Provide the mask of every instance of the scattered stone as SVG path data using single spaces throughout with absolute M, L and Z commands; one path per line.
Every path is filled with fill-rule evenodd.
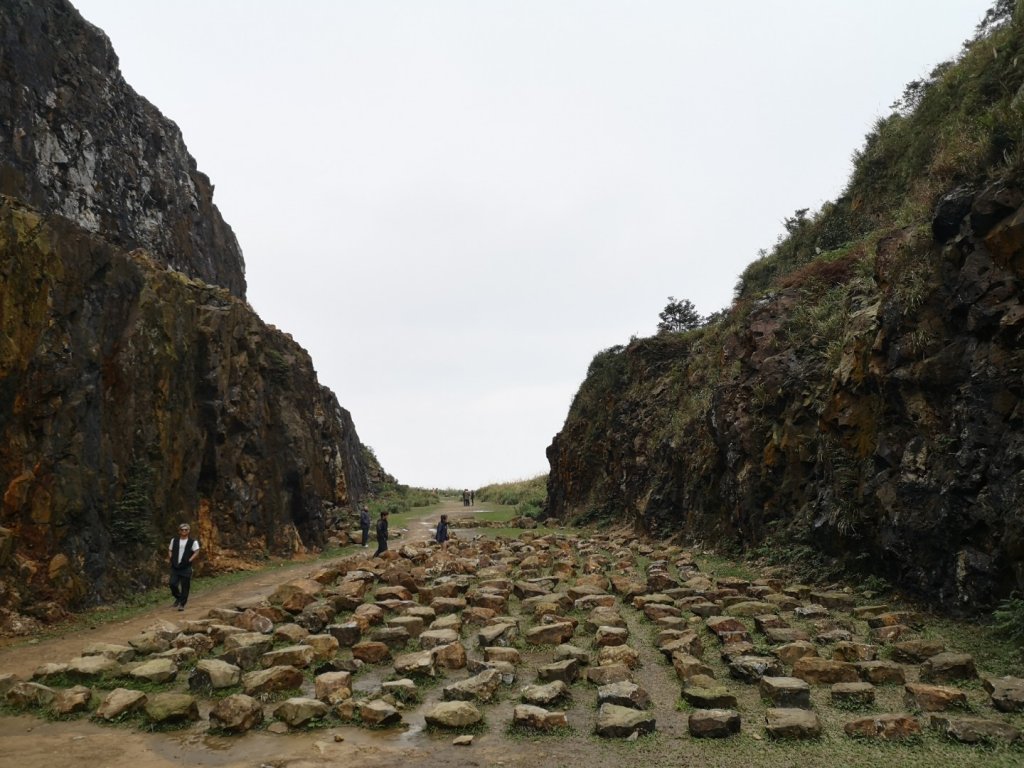
M 49 705 L 53 700 L 56 694 L 54 689 L 38 683 L 28 682 L 17 682 L 5 693 L 5 700 L 8 705 L 18 708 L 33 708 Z
M 552 712 L 538 706 L 525 704 L 515 706 L 513 713 L 513 725 L 522 728 L 544 731 L 567 727 L 568 723 L 565 712 Z
M 189 690 L 195 693 L 206 692 L 233 687 L 240 683 L 242 671 L 239 667 L 220 660 L 206 659 L 199 661 L 189 674 L 188 679 Z
M 467 665 L 468 659 L 465 647 L 461 642 L 454 642 L 446 645 L 437 646 L 432 649 L 436 665 L 444 669 L 453 670 L 464 669 Z M 509 673 L 514 676 L 514 668 L 511 668 Z
M 820 737 L 822 729 L 818 716 L 810 710 L 797 708 L 771 708 L 766 711 L 766 731 L 769 736 L 775 739 L 792 739 L 796 740 L 811 739 Z
M 933 640 L 910 640 L 893 643 L 892 648 L 892 659 L 897 662 L 910 664 L 915 663 L 921 663 L 932 657 L 941 653 L 946 649 L 941 641 Z
M 140 691 L 122 688 L 116 688 L 106 695 L 95 713 L 95 717 L 112 722 L 143 708 L 148 698 L 146 694 Z
M 349 648 L 357 644 L 361 641 L 362 630 L 360 626 L 357 622 L 348 622 L 341 624 L 333 624 L 326 627 L 326 631 L 338 641 L 340 647 Z
M 135 649 L 130 646 L 98 642 L 90 644 L 83 649 L 81 656 L 99 655 L 113 660 L 122 665 L 133 661 L 136 655 Z
M 744 682 L 751 683 L 758 683 L 763 676 L 781 676 L 784 672 L 779 660 L 773 657 L 752 655 L 740 655 L 728 663 L 731 676 Z
M 932 727 L 951 738 L 963 743 L 972 744 L 994 742 L 1014 743 L 1022 740 L 1022 735 L 1019 729 L 1007 723 L 976 717 L 950 718 L 939 715 L 931 715 L 930 723 Z
M 393 706 L 387 702 L 378 699 L 363 703 L 359 707 L 359 715 L 363 723 L 372 727 L 387 727 L 399 724 L 402 720 L 401 713 Z
M 565 660 L 541 666 L 538 669 L 538 679 L 548 682 L 556 680 L 560 680 L 570 686 L 579 676 L 579 663 L 574 659 L 565 659 Z
M 58 716 L 65 716 L 86 711 L 91 703 L 93 694 L 90 688 L 80 685 L 67 689 L 59 689 L 55 691 L 55 695 L 51 704 L 54 714 Z
M 541 685 L 528 685 L 523 687 L 520 692 L 521 700 L 525 703 L 543 707 L 549 706 L 565 699 L 570 696 L 570 690 L 566 683 L 559 679 L 549 683 Z
M 352 647 L 352 653 L 353 657 L 367 664 L 377 664 L 387 660 L 390 656 L 390 648 L 384 643 L 376 641 L 362 641 Z
M 352 693 L 352 674 L 345 671 L 337 671 L 320 674 L 314 679 L 314 694 L 315 698 L 330 705 L 334 705 L 351 697 Z
M 922 730 L 919 721 L 910 714 L 884 714 L 876 716 L 856 719 L 845 724 L 844 731 L 848 736 L 864 738 L 875 738 L 885 741 L 898 741 L 919 736 Z
M 806 641 L 796 641 L 779 647 L 772 649 L 772 654 L 776 656 L 782 663 L 788 666 L 792 666 L 797 660 L 806 656 L 811 656 L 815 657 L 819 655 L 818 649 L 813 643 Z
M 629 636 L 629 632 L 627 628 L 602 626 L 597 629 L 594 640 L 595 645 L 599 647 L 622 645 L 627 643 Z
M 521 663 L 521 656 L 519 651 L 514 648 L 497 646 L 495 647 L 483 648 L 485 661 L 501 661 L 516 665 Z
M 626 681 L 631 680 L 632 676 L 629 668 L 622 664 L 611 664 L 594 667 L 589 667 L 586 672 L 586 677 L 589 682 L 595 685 L 600 686 L 622 681 Z M 571 683 L 571 679 L 564 682 Z
M 306 645 L 291 645 L 262 654 L 260 658 L 260 664 L 264 669 L 277 666 L 288 666 L 303 669 L 313 664 L 316 659 L 316 653 L 313 647 Z M 356 654 L 353 648 L 353 656 L 365 661 L 369 660 Z M 384 659 L 388 653 L 387 646 L 384 646 Z M 374 645 L 373 643 L 362 643 L 367 646 Z
M 759 685 L 761 697 L 771 703 L 773 707 L 782 708 L 810 708 L 810 685 L 805 681 L 795 677 L 778 677 L 766 676 L 761 678 Z
M 723 686 L 707 687 L 690 686 L 683 689 L 681 698 L 695 708 L 705 710 L 734 709 L 738 706 L 736 696 Z
M 533 627 L 527 631 L 525 637 L 526 642 L 535 645 L 558 645 L 564 643 L 573 637 L 574 629 L 572 624 L 568 622 L 560 622 Z
M 590 665 L 590 655 L 588 651 L 571 644 L 563 644 L 556 647 L 554 653 L 554 657 L 555 661 L 562 661 L 568 659 L 574 659 L 581 665 Z
M 800 618 L 810 619 L 823 618 L 829 615 L 828 609 L 822 605 L 816 604 L 811 604 L 796 607 L 793 612 Z
M 636 732 L 642 734 L 651 733 L 655 730 L 656 722 L 653 716 L 638 710 L 607 703 L 600 706 L 595 731 L 598 736 L 613 738 L 625 738 Z
M 199 720 L 198 704 L 193 696 L 187 694 L 175 693 L 157 693 L 149 696 L 144 703 L 143 708 L 149 721 L 155 724 L 170 724 Z
M 967 707 L 967 698 L 965 692 L 952 687 L 919 683 L 906 683 L 905 688 L 906 694 L 905 698 L 908 706 L 915 706 L 925 712 L 933 712 L 944 711 L 954 707 Z
M 456 737 L 451 743 L 455 746 L 470 746 L 473 742 L 474 736 L 470 734 L 465 734 Z
M 983 682 L 985 689 L 990 695 L 994 707 L 1001 712 L 1017 712 L 1024 711 L 1024 679 L 1008 676 L 1000 678 L 986 678 Z
M 876 659 L 878 650 L 878 646 L 872 644 L 860 643 L 849 641 L 842 641 L 836 643 L 832 650 L 832 660 L 854 663 L 872 661 Z
M 396 680 L 383 682 L 381 688 L 383 693 L 387 695 L 393 696 L 402 702 L 413 702 L 419 700 L 419 691 L 414 681 L 407 678 Z
M 696 738 L 725 738 L 739 733 L 741 725 L 741 717 L 735 709 L 729 708 L 712 708 L 710 709 L 699 709 L 691 713 L 688 718 L 688 728 L 690 735 Z
M 114 659 L 98 655 L 80 657 L 69 660 L 65 673 L 70 679 L 88 682 L 113 679 L 122 676 L 124 672 L 124 667 Z M 170 647 L 169 642 L 159 650 L 166 650 Z
M 244 693 L 251 696 L 258 696 L 279 691 L 291 690 L 300 688 L 303 682 L 302 672 L 291 666 L 279 666 L 247 673 L 243 675 L 241 681 Z
M 423 676 L 432 677 L 436 676 L 435 657 L 434 650 L 430 649 L 400 655 L 395 658 L 393 664 L 396 673 L 403 675 Z
M 634 670 L 640 666 L 640 656 L 639 651 L 628 645 L 618 645 L 616 646 L 606 646 L 599 649 L 597 657 L 598 665 L 603 666 L 615 664 L 620 664 Z
M 177 665 L 169 659 L 159 658 L 144 662 L 129 672 L 129 676 L 134 680 L 157 684 L 166 683 L 174 680 L 177 674 Z
M 425 720 L 428 725 L 441 728 L 457 728 L 471 726 L 482 721 L 482 716 L 478 709 L 470 703 L 465 701 L 446 701 L 438 704 L 425 714 Z
M 650 706 L 650 698 L 648 693 L 638 685 L 630 681 L 622 681 L 598 687 L 598 706 L 606 703 L 643 710 Z
M 969 654 L 943 652 L 927 659 L 921 666 L 920 679 L 925 682 L 950 682 L 960 680 L 974 679 L 978 676 L 973 657 Z
M 876 685 L 889 684 L 905 684 L 905 672 L 902 666 L 894 662 L 883 660 L 857 662 L 855 666 L 863 681 Z
M 296 697 L 285 700 L 274 709 L 274 717 L 293 728 L 304 726 L 316 720 L 321 720 L 330 713 L 330 708 L 320 700 L 303 697 Z
M 470 678 L 465 679 L 444 687 L 442 694 L 443 700 L 453 700 L 474 701 L 485 703 L 492 699 L 502 683 L 502 676 L 499 670 L 493 669 L 486 669 Z
M 832 684 L 840 682 L 859 682 L 860 678 L 856 667 L 850 663 L 814 657 L 804 657 L 797 660 L 793 665 L 793 676 L 804 680 L 811 684 Z

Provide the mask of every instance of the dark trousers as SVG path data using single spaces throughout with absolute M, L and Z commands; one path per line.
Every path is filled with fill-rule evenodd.
M 183 569 L 172 567 L 169 582 L 170 590 L 177 603 L 182 606 L 186 604 L 188 599 L 192 574 L 192 569 L 190 566 Z
M 362 540 L 361 542 L 362 546 L 366 546 L 368 542 L 369 536 L 369 524 L 361 526 L 362 534 Z
M 378 547 L 374 555 L 374 558 L 378 556 L 388 549 L 388 543 L 386 538 L 382 539 L 378 537 Z

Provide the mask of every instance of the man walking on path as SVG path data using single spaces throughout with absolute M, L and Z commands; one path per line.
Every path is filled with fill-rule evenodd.
M 361 506 L 360 513 L 360 525 L 362 533 L 362 539 L 361 544 L 364 548 L 368 546 L 369 532 L 371 521 L 368 508 L 365 504 Z
M 382 510 L 376 526 L 376 534 L 378 545 L 377 551 L 375 552 L 374 557 L 379 556 L 388 549 L 388 510 Z
M 172 595 L 175 599 L 174 605 L 179 611 L 183 611 L 188 599 L 193 570 L 192 566 L 197 558 L 200 547 L 199 542 L 190 536 L 190 526 L 186 523 L 182 523 L 179 527 L 179 533 L 178 538 L 172 539 L 169 546 L 170 564 L 170 575 L 169 584 Z

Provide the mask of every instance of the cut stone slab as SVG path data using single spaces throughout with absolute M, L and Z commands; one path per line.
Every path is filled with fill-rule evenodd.
M 352 673 L 345 671 L 334 671 L 317 675 L 314 681 L 314 694 L 315 698 L 330 705 L 334 705 L 351 697 L 352 693 Z
M 565 659 L 565 660 L 541 666 L 538 669 L 538 678 L 543 681 L 548 682 L 558 680 L 570 685 L 578 678 L 580 665 L 575 659 Z
M 482 715 L 474 705 L 465 701 L 446 701 L 436 705 L 424 716 L 427 724 L 434 727 L 443 728 L 460 728 L 474 725 L 482 721 Z
M 792 627 L 781 627 L 775 628 L 769 627 L 762 631 L 769 642 L 773 644 L 800 642 L 805 642 L 810 640 L 810 635 L 805 631 L 801 629 Z
M 353 657 L 368 664 L 378 664 L 388 659 L 391 655 L 390 648 L 384 643 L 376 641 L 362 641 L 351 648 Z
M 671 659 L 672 665 L 677 677 L 680 681 L 687 682 L 697 675 L 704 675 L 709 677 L 713 677 L 713 671 L 711 667 L 699 659 L 684 652 L 678 651 L 672 654 Z
M 110 679 L 122 676 L 124 672 L 124 667 L 114 659 L 99 655 L 74 658 L 68 661 L 65 673 L 69 678 L 85 682 Z M 160 650 L 167 650 L 169 646 L 169 641 L 167 646 Z
M 521 700 L 528 704 L 543 707 L 547 707 L 565 699 L 570 695 L 570 690 L 566 683 L 560 680 L 556 680 L 542 685 L 528 685 L 523 687 L 520 692 Z
M 777 708 L 800 708 L 809 709 L 811 705 L 810 700 L 810 685 L 805 681 L 795 677 L 781 677 L 763 676 L 759 683 L 759 690 L 762 698 Z
M 497 692 L 502 682 L 502 676 L 499 670 L 493 669 L 486 669 L 474 676 L 443 687 L 442 696 L 444 700 L 476 701 L 483 703 L 489 702 Z
M 590 653 L 587 651 L 573 644 L 563 644 L 556 647 L 554 653 L 554 661 L 562 661 L 568 659 L 574 659 L 581 665 L 590 665 Z
M 713 708 L 711 709 L 699 709 L 691 713 L 688 718 L 688 730 L 691 736 L 698 738 L 725 738 L 739 733 L 741 725 L 741 716 L 734 708 Z
M 685 687 L 682 692 L 682 698 L 689 704 L 697 709 L 711 710 L 718 709 L 737 709 L 737 697 L 726 688 L 719 686 L 710 688 L 700 687 Z
M 930 720 L 931 727 L 962 743 L 974 744 L 992 742 L 1001 742 L 1012 743 L 1022 741 L 1022 735 L 1019 729 L 1007 723 L 983 718 L 974 717 L 952 718 L 940 715 L 931 715 Z
M 909 683 L 905 685 L 905 698 L 907 706 L 916 706 L 924 712 L 935 712 L 944 711 L 956 707 L 963 708 L 967 707 L 967 697 L 965 692 L 952 687 L 919 683 Z
M 832 650 L 832 659 L 852 663 L 872 661 L 876 659 L 878 651 L 878 646 L 871 644 L 861 643 L 849 641 L 837 642 Z
M 91 689 L 85 686 L 78 685 L 68 689 L 57 689 L 51 705 L 54 715 L 65 716 L 86 711 L 91 703 L 93 694 Z
M 95 717 L 109 721 L 113 721 L 140 710 L 145 704 L 148 697 L 144 692 L 123 688 L 116 688 L 106 695 L 95 713 Z
M 362 629 L 358 622 L 346 622 L 341 624 L 333 624 L 326 627 L 325 631 L 332 635 L 338 642 L 340 647 L 350 648 L 361 641 Z
M 860 682 L 860 677 L 856 667 L 850 663 L 815 657 L 804 657 L 797 660 L 793 666 L 793 676 L 804 680 L 812 685 L 821 684 L 832 684 L 840 682 Z
M 526 642 L 535 645 L 558 645 L 566 642 L 573 637 L 574 629 L 572 624 L 568 622 L 559 622 L 533 627 L 526 632 L 525 637 Z
M 420 696 L 419 691 L 414 681 L 407 678 L 397 680 L 387 681 L 381 684 L 382 693 L 393 696 L 402 702 L 414 702 L 419 700 Z
M 304 697 L 294 697 L 286 700 L 277 706 L 273 711 L 274 717 L 292 727 L 301 727 L 316 720 L 322 719 L 330 713 L 330 708 L 320 700 Z
M 239 667 L 220 660 L 210 659 L 203 659 L 198 662 L 187 678 L 190 691 L 197 692 L 206 692 L 228 688 L 238 685 L 241 680 L 242 671 Z
M 263 694 L 300 688 L 304 679 L 301 671 L 291 666 L 279 666 L 264 670 L 255 671 L 244 674 L 241 681 L 244 693 L 251 696 L 258 696 Z
M 363 724 L 373 727 L 387 727 L 399 724 L 402 719 L 401 714 L 394 706 L 387 702 L 379 699 L 359 704 L 359 714 Z
M 155 724 L 162 724 L 179 723 L 199 720 L 198 703 L 192 695 L 177 693 L 157 693 L 149 696 L 144 704 L 143 708 L 149 721 Z
M 791 667 L 797 660 L 806 656 L 819 656 L 818 648 L 812 643 L 808 641 L 795 641 L 772 649 L 771 653 L 779 659 L 784 664 Z
M 635 683 L 630 681 L 622 681 L 599 687 L 597 701 L 599 706 L 606 703 L 642 710 L 650 707 L 650 696 L 645 690 Z
M 791 739 L 796 740 L 811 739 L 821 737 L 822 727 L 818 716 L 810 710 L 797 708 L 768 708 L 765 717 L 767 734 L 774 739 Z
M 432 677 L 436 675 L 435 654 L 433 649 L 398 655 L 394 660 L 393 665 L 396 672 L 401 675 L 408 675 Z
M 910 664 L 923 662 L 930 658 L 943 652 L 946 648 L 941 641 L 933 640 L 911 640 L 892 643 L 892 660 L 897 662 Z
M 269 651 L 260 656 L 260 665 L 265 669 L 277 666 L 288 666 L 303 669 L 313 664 L 316 659 L 316 653 L 313 647 L 305 645 L 293 645 Z
M 98 642 L 87 645 L 82 652 L 82 656 L 100 655 L 112 659 L 121 664 L 125 664 L 134 660 L 136 653 L 135 649 L 130 646 L 115 644 Z
M 634 709 L 613 704 L 602 704 L 599 710 L 595 730 L 596 735 L 611 738 L 628 738 L 634 733 L 643 734 L 655 732 L 656 721 L 653 715 Z
M 872 661 L 859 662 L 855 665 L 863 681 L 876 685 L 893 684 L 902 684 L 906 683 L 904 667 L 894 662 L 885 660 L 876 660 Z
M 594 641 L 595 645 L 599 647 L 622 645 L 628 643 L 629 633 L 628 628 L 601 626 L 596 630 Z
M 729 664 L 730 675 L 735 678 L 748 683 L 758 683 L 763 676 L 773 676 L 777 677 L 783 675 L 783 667 L 777 658 L 767 656 L 747 655 L 742 655 L 733 659 Z
M 1006 676 L 999 678 L 986 678 L 983 682 L 985 689 L 990 695 L 994 707 L 1001 712 L 1017 712 L 1024 711 L 1024 678 Z
M 519 635 L 518 626 L 513 623 L 499 623 L 481 628 L 477 633 L 477 640 L 478 646 L 482 648 L 492 646 L 507 646 L 514 642 Z
M 555 729 L 568 727 L 566 712 L 552 712 L 538 706 L 526 704 L 515 705 L 513 712 L 513 725 L 517 727 L 534 730 L 547 731 Z
M 830 696 L 833 703 L 838 704 L 846 704 L 854 706 L 868 706 L 875 701 L 875 687 L 866 681 L 857 683 L 835 683 L 830 690 Z
M 320 662 L 327 661 L 335 657 L 339 650 L 340 644 L 338 640 L 333 636 L 329 634 L 311 634 L 301 640 L 300 645 L 307 645 L 313 648 L 314 652 L 314 662 Z M 408 634 L 405 632 L 405 638 L 402 642 L 403 645 L 408 639 Z
M 468 663 L 468 656 L 464 645 L 460 642 L 454 642 L 444 645 L 437 646 L 432 649 L 434 657 L 435 664 L 442 669 L 455 670 L 462 669 L 466 667 Z M 514 677 L 514 667 L 509 663 L 510 670 L 509 673 Z M 493 662 L 499 664 L 506 662 Z
M 485 661 L 503 661 L 515 665 L 521 663 L 521 654 L 516 648 L 496 646 L 494 647 L 483 648 Z
M 630 669 L 622 664 L 612 664 L 594 667 L 589 667 L 586 672 L 587 681 L 595 685 L 600 686 L 616 682 L 632 680 L 632 675 Z M 572 680 L 566 680 L 566 682 L 571 684 Z
M 159 658 L 144 662 L 131 670 L 128 675 L 134 680 L 157 684 L 166 683 L 174 680 L 177 674 L 177 665 L 169 659 Z
M 53 700 L 56 694 L 54 689 L 38 683 L 28 682 L 17 682 L 5 693 L 5 700 L 8 705 L 18 708 L 33 708 L 49 705 Z
M 973 658 L 970 654 L 944 652 L 928 658 L 921 666 L 920 679 L 924 682 L 950 682 L 977 678 L 977 672 Z
M 922 730 L 919 721 L 910 714 L 899 713 L 895 714 L 886 714 L 852 720 L 844 725 L 844 731 L 848 736 L 860 738 L 874 738 L 886 741 L 898 741 L 919 736 Z

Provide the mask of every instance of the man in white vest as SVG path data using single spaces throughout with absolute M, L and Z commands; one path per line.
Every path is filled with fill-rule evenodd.
M 192 574 L 192 567 L 197 558 L 200 547 L 199 542 L 190 536 L 190 526 L 186 523 L 182 523 L 179 527 L 179 537 L 171 540 L 169 548 L 170 562 L 170 575 L 169 584 L 172 595 L 175 599 L 174 605 L 179 611 L 183 611 L 188 599 Z

